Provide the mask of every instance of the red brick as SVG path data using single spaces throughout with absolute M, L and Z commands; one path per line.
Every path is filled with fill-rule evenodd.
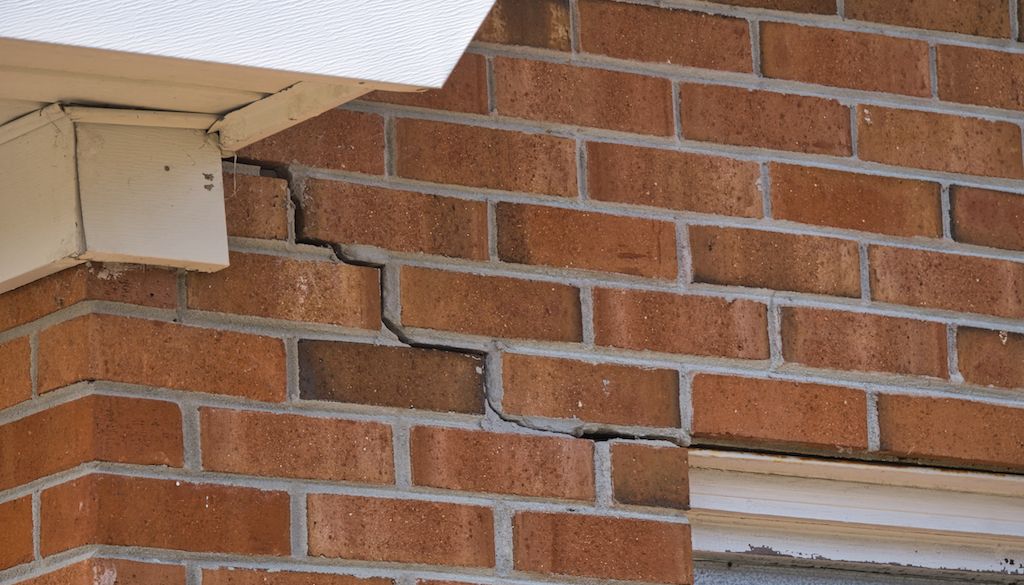
M 582 341 L 581 309 L 578 289 L 566 285 L 493 276 L 486 276 L 403 266 L 401 273 L 402 324 L 412 327 L 444 330 L 459 333 L 496 337 L 537 339 L 551 341 Z
M 280 340 L 254 335 L 184 326 L 179 324 L 105 315 L 88 315 L 47 328 L 40 336 L 39 363 L 39 388 L 44 392 L 82 381 L 101 380 L 231 395 L 261 400 L 282 401 L 285 397 L 284 345 Z
M 384 174 L 384 131 L 383 118 L 377 114 L 339 110 L 331 110 L 316 117 L 298 124 L 246 147 L 238 152 L 238 158 L 276 165 L 297 165 L 372 174 Z
M 0 570 L 34 560 L 33 543 L 32 499 L 30 495 L 18 499 L 0 503 L 0 526 L 4 527 L 0 535 Z
M 942 378 L 947 377 L 946 336 L 945 327 L 939 323 L 876 315 L 807 308 L 785 307 L 782 311 L 782 335 L 783 355 L 785 360 L 813 367 L 930 376 Z
M 760 303 L 744 300 L 729 301 L 713 297 L 680 295 L 670 293 L 630 290 L 596 289 L 594 293 L 594 325 L 597 345 L 639 350 L 648 350 L 671 353 L 755 359 L 768 359 L 767 319 L 766 306 Z
M 477 33 L 476 40 L 485 42 L 528 46 L 566 51 L 571 48 L 570 33 L 570 12 L 568 0 L 497 0 L 488 16 Z
M 41 549 L 45 556 L 87 544 L 148 547 L 183 551 L 283 556 L 290 553 L 289 518 L 289 496 L 285 493 L 228 486 L 99 474 L 91 475 L 45 490 L 41 497 Z
M 628 60 L 674 64 L 682 66 L 743 72 L 752 72 L 751 44 L 747 22 L 743 19 L 712 15 L 698 12 L 628 4 L 603 0 L 587 0 L 579 4 L 580 20 L 580 41 L 583 52 L 597 53 Z
M 299 231 L 302 238 L 339 243 L 367 245 L 405 252 L 424 253 L 480 260 L 488 259 L 487 203 L 334 181 L 308 180 L 302 198 Z
M 991 121 L 930 112 L 894 109 L 872 106 L 858 106 L 858 143 L 859 155 L 862 159 L 887 164 L 966 174 L 1014 178 L 1024 178 L 1024 164 L 1022 160 L 1020 127 L 1012 123 Z
M 485 58 L 480 55 L 467 53 L 462 56 L 442 88 L 419 93 L 415 92 L 394 92 L 376 91 L 363 98 L 372 101 L 384 102 L 399 105 L 482 114 L 488 114 L 487 72 Z
M 567 209 L 507 203 L 498 203 L 496 210 L 498 255 L 502 261 L 517 263 L 612 272 L 652 278 L 673 279 L 677 276 L 675 225 L 670 222 L 644 218 L 626 217 Z
M 589 441 L 571 438 L 509 434 L 447 428 L 418 426 L 411 429 L 410 440 L 413 485 L 445 489 L 577 500 L 594 500 L 593 444 Z
M 273 570 L 271 571 L 263 570 L 230 568 L 228 569 L 207 569 L 203 571 L 202 584 L 207 585 L 391 585 L 395 582 L 391 579 L 377 578 L 363 578 L 347 575 L 336 575 L 324 573 L 310 573 Z
M 301 398 L 309 400 L 324 400 L 381 406 L 479 414 L 483 413 L 483 361 L 479 356 L 443 350 L 384 346 L 328 341 L 302 340 L 298 345 Z
M 502 407 L 507 414 L 522 416 L 572 419 L 586 422 L 651 427 L 678 427 L 680 423 L 678 373 L 674 370 L 645 368 L 611 364 L 601 364 L 557 358 L 510 354 L 505 354 L 502 363 L 503 379 Z
M 1024 264 L 1002 260 L 918 250 L 872 246 L 869 250 L 870 282 L 872 298 L 877 301 L 962 312 L 977 313 L 1013 318 L 1024 318 Z
M 865 393 L 859 390 L 827 385 L 701 374 L 695 377 L 692 384 L 693 418 L 693 437 L 744 446 L 765 446 L 845 452 L 868 449 L 867 424 L 867 403 Z
M 272 177 L 225 173 L 223 179 L 228 236 L 283 240 L 288 238 L 288 217 L 289 203 L 288 182 L 282 179 Z
M 954 186 L 951 191 L 952 236 L 958 242 L 1011 250 L 1024 251 L 1024 198 L 1020 195 L 970 187 Z
M 851 129 L 849 108 L 829 99 L 785 94 L 731 87 L 687 84 L 682 84 L 680 90 L 682 135 L 686 139 L 790 151 L 847 156 L 851 154 Z
M 714 3 L 738 6 L 770 9 L 774 10 L 820 14 L 836 14 L 837 9 L 835 0 L 709 0 Z
M 756 163 L 706 155 L 607 143 L 587 143 L 587 183 L 590 197 L 597 200 L 665 208 L 682 211 L 749 217 L 761 217 L 762 203 L 758 186 L 760 171 Z
M 960 327 L 957 331 L 958 368 L 966 383 L 1007 388 L 1024 388 L 1024 335 L 1010 332 Z
M 93 461 L 179 467 L 183 464 L 182 418 L 178 406 L 170 402 L 105 396 L 90 396 L 71 402 L 65 403 L 0 426 L 0 444 L 4 445 L 4 457 L 0 458 L 0 490 L 12 488 Z
M 208 470 L 244 474 L 369 483 L 394 483 L 391 428 L 385 424 L 248 411 L 202 408 L 200 412 L 203 467 Z
M 32 384 L 30 368 L 31 354 L 30 346 L 27 336 L 0 343 L 0 410 L 32 398 Z
M 611 459 L 613 492 L 615 501 L 624 504 L 681 509 L 689 508 L 688 461 L 686 449 L 673 446 L 659 446 L 646 444 L 617 442 L 611 444 Z
M 529 512 L 518 512 L 514 519 L 514 565 L 516 570 L 547 575 L 565 575 L 686 585 L 692 582 L 692 558 L 689 526 L 684 524 L 570 514 Z
M 774 22 L 763 22 L 761 26 L 762 69 L 764 76 L 830 86 L 926 97 L 931 96 L 929 50 L 927 42 L 874 34 L 860 33 Z
M 462 567 L 494 567 L 495 561 L 492 511 L 485 507 L 426 501 L 315 494 L 308 496 L 309 555 L 367 561 L 401 562 Z
M 770 163 L 772 211 L 773 218 L 810 224 L 900 236 L 940 237 L 942 233 L 940 190 L 939 184 L 915 180 L 858 174 L 826 169 Z
M 882 451 L 903 458 L 963 466 L 973 466 L 1017 470 L 1024 468 L 1024 427 L 1020 424 L 1024 410 L 989 404 L 947 398 L 883 395 L 878 399 L 878 410 Z
M 17 585 L 185 585 L 185 567 L 178 565 L 151 564 L 117 559 L 99 559 L 91 558 L 40 576 L 21 581 Z
M 940 98 L 949 101 L 1024 111 L 1024 94 L 1020 89 L 1024 83 L 1024 55 L 967 47 L 940 45 L 937 50 L 938 84 Z
M 119 302 L 168 309 L 176 307 L 176 275 L 174 271 L 162 268 L 116 264 L 96 264 L 90 263 L 59 272 L 0 295 L 0 332 L 35 320 L 59 310 L 87 300 Z
M 734 228 L 724 228 L 708 226 L 689 226 L 693 282 L 752 287 L 852 297 L 860 296 L 859 254 L 856 242 L 831 238 Z
M 654 135 L 667 136 L 674 133 L 671 83 L 666 79 L 621 72 L 547 62 L 497 57 L 494 61 L 494 78 L 497 112 L 507 116 Z
M 870 21 L 909 27 L 920 28 L 982 36 L 1008 38 L 1010 31 L 1009 13 L 1006 0 L 903 0 L 896 2 L 889 0 L 847 0 L 845 4 L 845 18 Z
M 396 121 L 396 173 L 402 177 L 439 183 L 572 197 L 577 196 L 575 141 L 538 134 L 531 134 L 429 121 L 404 119 Z
M 381 329 L 380 278 L 378 269 L 330 261 L 293 259 L 285 257 L 234 252 L 230 256 L 231 267 L 215 273 L 189 273 L 188 278 L 188 307 L 194 309 L 248 315 L 271 318 L 322 323 L 373 330 Z

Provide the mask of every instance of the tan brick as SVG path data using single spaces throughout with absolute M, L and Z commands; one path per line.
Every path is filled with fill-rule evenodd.
M 506 262 L 613 272 L 652 278 L 673 279 L 677 274 L 675 226 L 672 222 L 642 218 L 628 217 L 558 208 L 500 202 L 496 208 L 497 241 L 499 258 Z
M 395 582 L 391 579 L 379 578 L 363 578 L 347 575 L 336 575 L 324 573 L 315 573 L 269 570 L 262 570 L 230 568 L 222 569 L 204 569 L 201 583 L 205 585 L 391 585 Z
M 493 276 L 486 276 L 403 266 L 401 274 L 402 323 L 407 326 L 494 337 L 535 339 L 553 341 L 580 341 L 582 337 L 581 309 L 578 289 L 560 284 Z
M 399 562 L 462 567 L 494 567 L 495 561 L 492 511 L 485 507 L 415 500 L 312 494 L 308 499 L 309 554 L 313 556 L 382 562 Z
M 683 138 L 694 140 L 808 153 L 847 156 L 851 154 L 851 128 L 849 108 L 829 99 L 785 94 L 731 87 L 688 84 L 680 85 L 681 123 Z
M 33 544 L 33 523 L 32 496 L 24 496 L 19 499 L 11 500 L 0 504 L 0 526 L 4 527 L 0 534 L 0 570 L 29 562 L 34 559 Z
M 90 475 L 43 491 L 42 496 L 41 546 L 43 555 L 48 555 L 88 544 L 145 547 L 200 552 L 282 556 L 290 554 L 289 497 L 286 493 L 237 487 L 110 475 Z
M 383 118 L 376 114 L 335 109 L 298 124 L 246 147 L 238 152 L 238 158 L 275 165 L 297 165 L 372 174 L 384 174 L 384 131 Z
M 967 47 L 940 45 L 937 49 L 937 60 L 939 97 L 944 100 L 1016 110 L 1024 110 L 1024 95 L 1020 90 L 1024 82 L 1024 55 Z
M 611 458 L 613 493 L 615 501 L 623 504 L 681 509 L 689 508 L 688 459 L 686 449 L 673 446 L 660 446 L 636 443 L 616 442 L 611 444 Z
M 570 12 L 568 0 L 497 0 L 489 15 L 480 28 L 475 40 L 485 42 L 528 46 L 566 51 L 571 48 L 570 33 Z
M 844 452 L 868 449 L 867 400 L 863 391 L 835 386 L 703 374 L 695 377 L 692 384 L 693 418 L 693 436 L 738 445 L 802 450 L 807 449 Z
M 770 163 L 772 218 L 810 224 L 899 236 L 941 237 L 942 233 L 940 186 L 936 183 L 889 177 L 851 173 L 835 170 Z
M 285 397 L 285 363 L 283 342 L 269 337 L 184 326 L 179 324 L 105 315 L 88 315 L 45 329 L 40 336 L 39 363 L 39 388 L 44 392 L 84 380 L 102 380 L 231 395 L 261 400 L 282 401 Z
M 31 351 L 28 337 L 21 337 L 0 344 L 0 410 L 27 400 L 32 397 L 31 360 Z
M 487 203 L 335 181 L 315 180 L 308 180 L 302 198 L 299 227 L 300 237 L 336 243 L 368 245 L 398 251 L 441 255 L 479 260 L 488 260 Z
M 17 585 L 185 585 L 185 567 L 178 565 L 151 564 L 117 559 L 103 559 L 91 558 L 40 576 L 21 581 Z
M 709 226 L 689 226 L 692 278 L 694 282 L 764 288 L 852 297 L 860 296 L 859 252 L 857 242 L 830 238 L 735 228 L 724 228 Z
M 952 235 L 955 240 L 965 243 L 1011 250 L 1024 251 L 1024 196 L 978 188 L 955 186 L 951 190 Z
M 782 311 L 782 337 L 784 360 L 809 366 L 834 369 L 930 376 L 941 378 L 947 377 L 946 338 L 945 327 L 939 323 L 876 315 L 807 308 L 785 307 Z
M 615 2 L 607 0 L 587 0 L 579 3 L 580 23 L 580 43 L 583 51 L 629 60 L 672 64 L 681 66 L 744 72 L 752 72 L 751 45 L 747 21 L 738 18 L 726 17 L 697 12 Z
M 590 197 L 597 200 L 665 208 L 682 211 L 749 217 L 760 217 L 762 213 L 761 195 L 758 186 L 760 171 L 756 163 L 706 155 L 607 143 L 587 143 L 587 183 Z
M 960 327 L 957 331 L 958 368 L 966 383 L 1007 388 L 1024 388 L 1024 335 L 1005 331 L 988 330 L 964 327 Z
M 1013 178 L 1024 178 L 1024 164 L 1022 160 L 1020 127 L 1014 124 L 931 112 L 894 109 L 875 106 L 858 106 L 857 126 L 859 155 L 862 159 L 886 164 L 966 174 Z
M 467 53 L 462 56 L 442 88 L 421 92 L 395 92 L 375 91 L 362 98 L 371 101 L 384 102 L 399 105 L 482 114 L 488 114 L 488 99 L 486 61 L 482 55 Z
M 674 133 L 671 83 L 666 79 L 614 71 L 547 62 L 497 57 L 494 61 L 494 77 L 497 112 L 507 116 L 653 135 L 668 136 Z
M 288 238 L 289 193 L 287 181 L 279 178 L 228 173 L 224 173 L 224 197 L 228 236 L 283 240 Z
M 672 353 L 752 359 L 768 359 L 767 316 L 765 304 L 745 300 L 728 301 L 718 298 L 646 291 L 603 289 L 594 290 L 594 326 L 597 345 L 639 350 L 648 350 Z
M 200 412 L 203 468 L 207 470 L 243 474 L 382 484 L 394 482 L 391 428 L 385 424 L 237 410 L 202 408 Z
M 837 9 L 835 0 L 710 0 L 711 2 L 736 6 L 771 9 L 774 10 L 820 14 L 836 14 Z
M 928 29 L 974 35 L 1007 38 L 1010 32 L 1009 12 L 1006 0 L 902 0 L 895 2 L 888 0 L 847 0 L 845 4 L 845 16 L 850 19 L 863 20 L 909 27 Z
M 478 414 L 483 413 L 483 361 L 479 356 L 443 350 L 382 346 L 329 341 L 305 341 L 299 341 L 300 394 L 303 399 L 336 401 L 390 407 L 420 409 Z
M 403 177 L 432 182 L 505 190 L 573 197 L 577 196 L 575 144 L 572 140 L 537 134 L 531 134 L 430 121 L 401 119 L 396 122 L 396 173 Z
M 418 426 L 411 429 L 410 440 L 413 485 L 435 488 L 575 500 L 594 500 L 593 444 L 589 441 L 571 438 L 523 435 L 434 427 Z
M 502 407 L 506 413 L 513 415 L 570 419 L 596 423 L 657 427 L 678 427 L 680 423 L 678 374 L 675 370 L 646 368 L 609 364 L 601 364 L 557 358 L 511 354 L 505 354 L 502 362 L 503 384 Z
M 299 321 L 316 322 L 372 330 L 380 330 L 380 276 L 376 268 L 344 264 L 332 261 L 302 260 L 276 256 L 233 252 L 230 256 L 231 267 L 215 273 L 189 273 L 188 278 L 188 307 L 194 309 Z

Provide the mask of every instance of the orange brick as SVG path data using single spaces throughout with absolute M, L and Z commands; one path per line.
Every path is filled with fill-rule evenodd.
M 0 459 L 0 490 L 12 488 L 93 461 L 179 467 L 183 464 L 182 418 L 178 406 L 170 402 L 105 396 L 90 396 L 71 402 L 65 403 L 0 426 L 0 444 L 4 444 L 4 457 Z
M 760 8 L 784 11 L 799 12 L 819 14 L 836 14 L 837 10 L 835 0 L 708 0 L 714 3 L 746 7 Z
M 686 449 L 673 446 L 659 446 L 636 443 L 615 442 L 611 444 L 611 458 L 613 493 L 615 501 L 623 504 L 683 509 L 689 508 L 688 459 Z
M 339 243 L 368 245 L 399 251 L 432 254 L 481 260 L 488 259 L 487 205 L 481 202 L 334 181 L 308 180 L 302 197 L 299 231 L 302 238 Z
M 772 211 L 773 218 L 803 223 L 900 236 L 940 237 L 942 233 L 940 188 L 938 183 L 851 173 L 826 169 L 770 163 Z
M 497 0 L 488 16 L 477 33 L 476 40 L 485 42 L 528 46 L 566 51 L 571 48 L 570 33 L 570 12 L 568 0 Z
M 835 386 L 701 374 L 695 377 L 692 384 L 693 418 L 693 436 L 734 445 L 834 451 L 866 450 L 868 446 L 867 401 L 863 391 Z
M 19 499 L 0 503 L 0 524 L 4 529 L 0 534 L 0 570 L 29 562 L 34 559 L 33 544 L 33 527 L 32 496 L 25 496 Z
M 485 507 L 425 501 L 314 494 L 308 497 L 309 555 L 367 561 L 399 562 L 462 567 L 494 567 L 495 561 L 492 511 Z
M 178 565 L 152 564 L 115 559 L 100 559 L 92 558 L 25 581 L 18 581 L 18 585 L 171 585 L 185 585 L 185 567 Z
M 1024 468 L 1024 427 L 1020 424 L 1024 410 L 996 405 L 947 398 L 883 395 L 878 399 L 878 411 L 882 451 L 903 458 L 963 466 L 1019 470 Z
M 282 556 L 290 553 L 289 518 L 289 496 L 285 493 L 236 487 L 99 474 L 87 476 L 46 490 L 41 495 L 41 549 L 46 556 L 88 544 L 145 547 L 200 552 Z
M 965 381 L 972 384 L 1010 388 L 1024 388 L 1024 335 L 1002 331 L 988 330 L 964 327 L 960 327 L 957 331 L 958 368 Z
M 931 95 L 928 43 L 922 41 L 822 28 L 816 28 L 776 22 L 762 22 L 761 28 L 762 70 L 765 76 L 830 86 L 926 97 Z
M 483 361 L 479 356 L 451 351 L 417 348 L 381 346 L 340 342 L 303 340 L 299 342 L 300 396 L 308 400 L 324 400 L 381 406 L 479 414 L 483 414 Z
M 689 526 L 684 524 L 570 514 L 530 512 L 518 512 L 514 519 L 514 565 L 516 570 L 545 575 L 563 575 L 664 583 L 683 585 L 692 583 L 692 558 Z
M 648 350 L 672 353 L 752 359 L 768 359 L 767 316 L 765 304 L 745 300 L 729 301 L 713 297 L 680 295 L 669 293 L 629 290 L 595 289 L 594 294 L 594 325 L 597 345 L 639 350 Z
M 674 133 L 671 83 L 666 79 L 613 71 L 546 62 L 498 57 L 494 61 L 494 77 L 497 112 L 503 115 L 582 126 L 589 126 L 621 131 L 666 136 Z
M 183 326 L 178 324 L 104 315 L 88 315 L 47 328 L 40 336 L 39 363 L 39 388 L 44 392 L 85 380 L 101 380 L 224 394 L 261 400 L 282 401 L 285 397 L 285 362 L 283 341 L 267 337 Z
M 467 53 L 463 55 L 442 88 L 419 93 L 413 92 L 394 92 L 376 91 L 363 98 L 372 101 L 384 102 L 399 105 L 482 114 L 488 114 L 488 102 L 486 65 L 485 58 L 480 55 Z
M 610 364 L 599 364 L 565 359 L 511 354 L 505 354 L 502 363 L 503 381 L 502 407 L 507 414 L 523 416 L 571 419 L 586 422 L 653 427 L 677 427 L 680 423 L 678 374 L 675 370 L 643 368 Z
M 674 64 L 682 66 L 743 72 L 752 72 L 751 46 L 747 22 L 743 19 L 711 15 L 705 13 L 648 6 L 635 5 L 604 0 L 587 0 L 579 4 L 580 20 L 580 41 L 582 50 L 628 60 Z
M 849 108 L 829 99 L 721 86 L 682 84 L 680 88 L 682 135 L 686 139 L 790 151 L 847 156 L 851 154 L 851 128 Z
M 665 208 L 682 211 L 749 217 L 760 217 L 762 213 L 761 196 L 758 187 L 760 171 L 756 163 L 706 155 L 606 143 L 587 143 L 587 181 L 590 197 L 597 200 Z
M 439 183 L 573 197 L 577 196 L 575 143 L 571 140 L 536 134 L 531 134 L 429 121 L 404 119 L 396 121 L 396 173 L 402 177 Z
M 894 109 L 875 106 L 858 106 L 857 126 L 859 155 L 862 159 L 887 164 L 966 174 L 1013 178 L 1024 178 L 1024 163 L 1022 159 L 1020 127 L 1014 124 L 930 112 Z
M 945 327 L 939 323 L 876 315 L 807 308 L 785 307 L 782 312 L 782 335 L 783 355 L 785 360 L 813 367 L 928 376 L 943 378 L 947 376 L 946 338 Z
M 30 368 L 31 355 L 30 345 L 27 337 L 22 337 L 0 344 L 0 410 L 32 398 L 32 382 Z
M 498 253 L 501 260 L 508 262 L 613 272 L 660 279 L 674 279 L 677 274 L 675 227 L 671 222 L 643 218 L 627 217 L 557 208 L 507 203 L 497 204 L 496 213 Z
M 689 226 L 692 261 L 692 278 L 694 282 L 764 288 L 852 297 L 860 296 L 859 254 L 856 242 L 831 238 L 743 229 L 706 226 Z
M 940 45 L 937 49 L 939 98 L 950 101 L 1024 111 L 1024 95 L 1020 90 L 1024 82 L 1024 55 L 967 47 Z
M 224 188 L 224 197 L 228 236 L 283 240 L 288 238 L 288 223 L 289 197 L 287 180 L 272 177 L 225 173 L 223 178 Z
M 845 18 L 870 21 L 909 27 L 929 29 L 973 35 L 1007 38 L 1010 32 L 1009 12 L 1006 0 L 902 0 L 895 2 L 888 0 L 846 0 L 845 5 Z
M 1024 318 L 1024 263 L 928 251 L 872 246 L 869 250 L 869 261 L 872 298 L 877 301 L 962 312 L 977 313 L 1013 318 Z
M 368 483 L 394 483 L 391 428 L 385 424 L 258 412 L 203 408 L 200 412 L 203 467 L 208 470 L 233 473 Z
M 377 114 L 339 110 L 331 110 L 316 117 L 298 124 L 244 148 L 237 153 L 240 159 L 266 163 L 273 165 L 296 165 L 373 174 L 384 174 L 384 131 L 383 118 Z
M 553 341 L 580 341 L 582 337 L 581 309 L 578 289 L 566 285 L 493 276 L 485 276 L 403 266 L 401 273 L 402 322 L 406 326 L 450 331 L 460 333 L 495 337 L 535 339 Z
M 262 570 L 230 568 L 226 569 L 207 569 L 203 571 L 202 584 L 207 585 L 391 585 L 395 582 L 391 579 L 377 578 L 361 578 L 348 575 L 337 575 L 322 573 L 309 573 L 272 570 Z
M 951 189 L 952 237 L 958 242 L 1011 250 L 1024 251 L 1024 197 L 1014 194 L 976 188 L 956 186 Z
M 378 269 L 345 264 L 333 261 L 303 260 L 275 256 L 234 252 L 230 256 L 231 267 L 215 273 L 190 273 L 188 277 L 188 307 L 194 309 L 289 320 L 315 322 L 373 330 L 380 330 L 380 282 Z
M 495 433 L 447 428 L 417 426 L 412 429 L 410 436 L 413 485 L 436 488 L 576 500 L 594 500 L 593 444 L 589 441 L 570 438 Z

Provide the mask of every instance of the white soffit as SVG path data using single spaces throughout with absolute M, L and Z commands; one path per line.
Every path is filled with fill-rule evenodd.
M 698 558 L 759 558 L 777 563 L 794 562 L 828 565 L 863 564 L 885 572 L 918 568 L 930 570 L 983 572 L 992 575 L 1024 575 L 1024 477 L 1020 476 L 844 462 L 706 450 L 690 451 L 691 510 L 688 515 L 693 531 L 694 554 Z

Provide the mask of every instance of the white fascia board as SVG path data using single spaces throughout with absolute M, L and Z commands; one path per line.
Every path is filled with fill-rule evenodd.
M 787 559 L 824 565 L 869 564 L 877 570 L 903 568 L 1024 575 L 1024 476 L 816 460 L 805 458 L 693 449 L 690 454 L 691 510 L 688 516 L 693 532 L 694 554 L 699 558 L 758 557 L 777 562 Z

